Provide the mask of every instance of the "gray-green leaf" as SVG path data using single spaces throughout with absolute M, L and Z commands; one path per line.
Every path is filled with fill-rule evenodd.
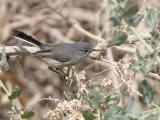
M 154 96 L 154 92 L 151 86 L 147 81 L 148 80 L 143 80 L 140 85 L 140 89 L 143 96 L 143 99 L 142 100 L 146 103 L 151 103 L 153 100 Z
M 141 14 L 137 14 L 133 16 L 128 22 L 128 24 L 134 27 L 137 27 L 143 18 L 145 16 Z
M 126 117 L 128 116 L 125 116 L 125 113 L 120 107 L 116 106 L 112 106 L 114 107 L 110 107 L 109 109 L 104 112 L 103 116 L 104 120 L 130 120 Z
M 135 6 L 130 7 L 127 11 L 123 13 L 123 18 L 128 19 L 135 15 L 138 11 L 139 9 L 138 10 L 138 5 L 133 5 Z
M 107 103 L 107 105 L 115 105 L 119 103 L 120 99 L 120 94 L 117 92 L 113 92 L 111 93 L 106 97 L 105 98 L 105 103 Z
M 101 91 L 100 88 L 97 87 L 91 90 L 89 95 L 90 97 L 90 101 L 91 103 L 94 107 L 101 103 L 103 99 L 103 96 Z
M 120 45 L 126 42 L 126 41 L 128 37 L 126 33 L 122 32 L 120 33 L 110 40 L 108 44 L 108 48 L 110 46 L 116 45 Z
M 134 68 L 135 70 L 143 72 L 145 74 L 147 74 L 148 73 L 150 69 L 149 68 L 146 64 L 143 57 L 140 53 L 138 49 L 136 51 L 137 56 L 137 60 L 135 66 L 134 64 Z
M 82 110 L 82 114 L 85 120 L 94 120 L 95 118 L 95 117 L 92 112 L 93 111 L 88 110 L 84 110 L 83 112 Z
M 129 116 L 134 119 L 138 119 L 141 115 L 142 111 L 140 104 L 136 96 L 132 96 L 130 100 L 129 104 L 127 108 L 127 112 L 128 116 Z
M 158 19 L 159 15 L 159 11 L 155 9 L 150 9 L 149 11 L 146 19 L 146 23 L 148 26 L 153 28 L 155 25 Z
M 127 4 L 128 0 L 115 0 L 119 3 L 117 4 L 123 8 L 125 8 L 126 4 Z
M 30 111 L 25 111 L 22 115 L 21 113 L 21 118 L 29 118 L 33 116 L 34 114 L 34 112 Z
M 14 88 L 11 92 L 11 94 L 12 95 L 8 96 L 9 100 L 13 100 L 17 98 L 17 97 L 21 95 L 21 89 L 17 87 L 18 88 Z

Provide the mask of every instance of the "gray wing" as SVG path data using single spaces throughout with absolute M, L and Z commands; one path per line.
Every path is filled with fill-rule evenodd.
M 51 59 L 61 62 L 69 62 L 71 59 L 71 57 L 64 54 L 58 53 L 53 52 L 55 51 L 49 50 L 41 50 L 35 53 L 33 54 L 42 58 L 45 58 L 48 59 L 46 58 Z
M 71 57 L 64 55 L 54 55 L 53 58 L 54 59 L 60 62 L 67 62 L 71 61 Z

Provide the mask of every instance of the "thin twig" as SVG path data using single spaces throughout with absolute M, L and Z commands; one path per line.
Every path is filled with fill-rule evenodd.
M 5 46 L 5 51 L 7 55 L 23 55 L 33 53 L 38 51 L 39 50 L 41 49 L 39 47 L 35 47 L 23 46 Z M 0 53 L 2 53 L 3 47 L 0 47 Z
M 89 32 L 81 27 L 80 25 L 76 24 L 75 23 L 74 28 L 75 28 L 82 33 L 91 38 L 98 41 L 106 41 L 106 39 L 104 39 Z

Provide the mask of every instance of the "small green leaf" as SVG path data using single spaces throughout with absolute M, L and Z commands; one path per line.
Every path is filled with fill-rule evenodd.
M 137 14 L 135 15 L 130 19 L 129 18 L 128 24 L 134 27 L 137 27 L 143 18 L 145 16 L 141 14 Z
M 120 26 L 121 24 L 121 17 L 123 13 L 123 12 L 121 7 L 116 7 L 112 8 L 112 10 L 110 12 L 109 16 L 112 23 L 113 27 Z
M 147 16 L 146 21 L 146 23 L 148 26 L 153 28 L 155 25 L 159 17 L 159 11 L 155 9 L 150 9 Z
M 90 95 L 90 100 L 91 104 L 95 107 L 102 102 L 103 98 L 102 92 L 101 92 L 100 88 L 97 87 L 93 89 L 90 91 L 89 97 Z
M 82 114 L 85 120 L 94 120 L 95 118 L 95 117 L 92 112 L 93 111 L 88 110 L 84 110 L 83 112 L 82 110 Z
M 144 111 L 142 115 L 138 120 L 160 120 L 160 109 L 158 108 L 153 108 L 151 109 L 150 109 L 146 111 Z
M 150 70 L 148 65 L 145 63 L 143 56 L 142 57 L 138 49 L 136 51 L 137 56 L 137 60 L 135 65 L 134 66 L 135 70 L 143 72 L 144 74 L 148 74 L 149 70 Z
M 123 13 L 123 18 L 128 19 L 135 15 L 138 11 L 139 9 L 138 10 L 138 5 L 133 5 L 135 6 L 130 7 L 127 11 Z
M 104 120 L 129 120 L 125 115 L 125 113 L 121 108 L 117 106 L 112 106 L 114 107 L 111 107 L 103 113 L 103 116 Z
M 108 46 L 119 45 L 120 45 L 126 42 L 126 41 L 128 37 L 126 33 L 122 32 L 120 33 L 113 38 L 109 41 Z
M 159 56 L 160 51 L 159 53 L 156 49 L 158 46 L 159 48 L 160 42 L 160 32 L 159 31 L 154 29 L 152 32 L 150 32 L 152 36 L 152 40 L 149 42 L 147 42 L 151 45 L 152 45 L 153 48 L 155 48 L 155 50 L 152 54 L 156 52 L 156 54 L 159 54 L 156 56 L 156 60 L 158 55 Z M 151 59 L 152 59 L 152 58 L 151 57 Z
M 22 115 L 21 113 L 21 118 L 29 118 L 33 116 L 34 116 L 34 112 L 30 111 L 25 111 Z
M 138 119 L 141 115 L 142 111 L 139 101 L 138 101 L 136 96 L 132 96 L 130 100 L 129 104 L 127 108 L 127 112 L 128 116 L 129 116 L 134 119 Z
M 0 56 L 1 56 L 0 65 L 0 69 L 5 70 L 3 71 L 8 71 L 9 70 L 9 66 L 6 56 L 5 47 L 3 47 L 2 52 Z
M 140 85 L 140 89 L 143 96 L 143 99 L 142 100 L 146 103 L 151 103 L 153 100 L 154 96 L 154 92 L 151 86 L 147 81 L 148 80 L 143 80 Z
M 120 99 L 120 94 L 117 92 L 112 92 L 114 93 L 110 93 L 105 99 L 105 103 L 107 103 L 107 105 L 115 105 L 119 103 Z
M 112 26 L 114 27 L 122 25 L 121 24 L 121 17 L 117 17 L 113 16 L 114 17 L 110 17 L 111 23 L 112 21 Z
M 117 4 L 123 8 L 125 8 L 126 4 L 127 4 L 128 0 L 115 0 L 119 3 Z
M 151 34 L 156 40 L 157 38 L 159 42 L 160 36 L 160 32 L 155 30 L 151 32 Z
M 10 99 L 8 100 L 13 100 L 17 98 L 17 97 L 21 95 L 21 89 L 19 88 L 15 88 L 11 91 L 11 95 L 7 97 Z

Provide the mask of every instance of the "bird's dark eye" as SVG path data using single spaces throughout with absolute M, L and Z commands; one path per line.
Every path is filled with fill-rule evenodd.
M 83 51 L 87 53 L 89 50 L 87 49 Z

